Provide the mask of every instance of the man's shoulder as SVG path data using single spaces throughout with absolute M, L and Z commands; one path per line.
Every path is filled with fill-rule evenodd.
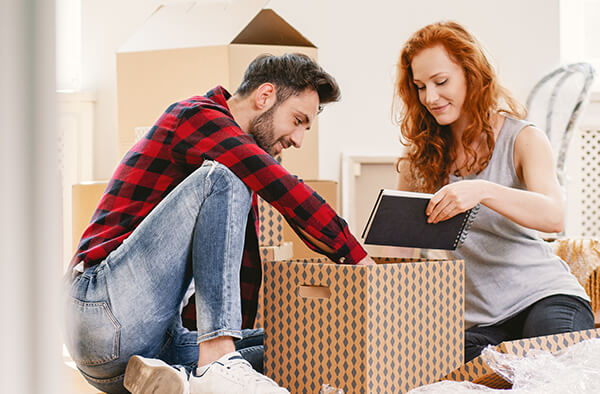
M 229 93 L 223 88 L 218 86 L 203 95 L 195 95 L 183 100 L 173 103 L 165 112 L 174 114 L 178 116 L 192 116 L 201 112 L 208 111 L 216 111 L 227 117 L 231 117 L 229 109 L 227 105 L 227 98 L 229 97 Z

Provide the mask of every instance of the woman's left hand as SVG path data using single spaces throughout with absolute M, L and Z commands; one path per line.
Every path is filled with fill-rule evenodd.
M 449 219 L 458 214 L 474 207 L 482 201 L 485 181 L 479 180 L 463 180 L 445 186 L 438 190 L 431 199 L 426 209 L 426 214 L 428 217 L 428 223 L 437 223 Z

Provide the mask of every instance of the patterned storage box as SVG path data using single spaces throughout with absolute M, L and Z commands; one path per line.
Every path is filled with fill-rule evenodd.
M 554 353 L 585 340 L 600 337 L 600 329 L 593 329 L 561 334 L 552 335 L 504 342 L 494 347 L 495 351 L 520 356 L 525 356 L 529 350 L 534 349 L 546 350 Z M 477 357 L 440 380 L 464 381 L 468 381 L 493 388 L 502 389 L 509 389 L 513 385 L 491 369 L 481 357 Z
M 377 259 L 380 264 L 369 267 L 332 264 L 329 259 L 318 259 L 266 262 L 264 276 L 265 334 L 265 373 L 293 393 L 317 393 L 323 383 L 344 389 L 344 393 L 401 393 L 418 386 L 434 382 L 463 363 L 464 264 L 462 260 L 441 260 L 437 261 L 392 259 Z

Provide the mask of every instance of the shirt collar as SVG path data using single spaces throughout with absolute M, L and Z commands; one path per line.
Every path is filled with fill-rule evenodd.
M 227 104 L 227 100 L 232 96 L 222 85 L 218 85 L 212 89 L 207 92 L 206 97 L 218 104 L 224 107 L 229 111 L 229 108 Z

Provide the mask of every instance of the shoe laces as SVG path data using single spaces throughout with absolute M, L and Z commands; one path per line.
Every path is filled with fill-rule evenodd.
M 261 374 L 253 369 L 249 362 L 245 360 L 241 359 L 239 360 L 231 361 L 224 366 L 237 377 L 238 377 L 240 381 L 253 382 L 257 384 L 268 384 L 271 386 L 279 387 L 275 382 L 266 376 Z

